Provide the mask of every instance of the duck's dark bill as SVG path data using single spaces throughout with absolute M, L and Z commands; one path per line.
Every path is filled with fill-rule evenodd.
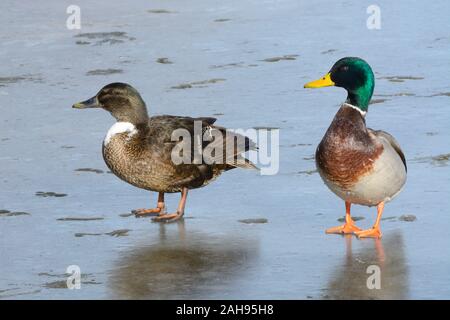
M 330 73 L 329 73 L 322 77 L 322 78 L 308 83 L 304 85 L 304 88 L 317 88 L 329 86 L 333 86 L 336 84 L 331 80 Z
M 97 97 L 93 97 L 85 101 L 76 103 L 71 107 L 79 109 L 90 108 L 97 108 L 101 106 L 98 103 Z

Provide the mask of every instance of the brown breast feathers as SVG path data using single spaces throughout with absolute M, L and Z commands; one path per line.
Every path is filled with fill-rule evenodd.
M 343 105 L 339 110 L 318 147 L 316 151 L 316 162 L 318 169 L 323 177 L 338 185 L 344 189 L 349 189 L 364 175 L 369 173 L 373 168 L 374 161 L 380 156 L 383 150 L 383 146 L 376 143 L 367 130 L 363 116 L 356 110 L 350 107 Z

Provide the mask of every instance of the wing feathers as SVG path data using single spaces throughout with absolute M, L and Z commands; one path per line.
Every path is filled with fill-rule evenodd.
M 406 170 L 407 170 L 406 158 L 399 144 L 395 138 L 390 134 L 382 130 L 375 130 L 368 128 L 368 130 L 378 137 L 381 137 L 387 140 L 394 149 L 397 152 L 401 159 L 404 165 Z

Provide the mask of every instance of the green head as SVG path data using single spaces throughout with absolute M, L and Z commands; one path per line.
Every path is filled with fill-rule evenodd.
M 355 57 L 346 57 L 337 61 L 326 75 L 322 78 L 318 80 L 305 84 L 304 88 L 316 88 L 328 86 L 335 86 L 345 88 L 348 94 L 346 102 L 357 107 L 362 111 L 367 112 L 369 103 L 373 93 L 375 80 L 374 79 L 374 75 L 369 64 L 362 59 Z

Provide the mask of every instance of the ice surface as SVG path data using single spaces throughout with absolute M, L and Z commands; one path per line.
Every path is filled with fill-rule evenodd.
M 82 30 L 66 29 L 66 9 L 73 1 L 0 1 L 0 62 L 0 210 L 30 213 L 26 215 L 0 214 L 0 298 L 11 299 L 65 298 L 255 298 L 450 298 L 449 154 L 450 76 L 448 71 L 450 35 L 449 2 L 376 1 L 381 10 L 381 30 L 366 29 L 366 1 L 259 1 L 181 1 L 80 1 Z M 129 82 L 140 91 L 151 113 L 218 117 L 218 124 L 231 128 L 280 127 L 280 174 L 263 177 L 252 171 L 232 170 L 207 187 L 189 194 L 185 223 L 166 225 L 153 224 L 149 220 L 123 216 L 132 209 L 153 206 L 157 196 L 130 186 L 109 174 L 101 155 L 101 141 L 114 120 L 102 110 L 73 110 L 71 104 L 93 96 L 102 86 L 113 81 Z M 339 224 L 337 219 L 343 216 L 345 205 L 326 188 L 317 174 L 312 154 L 346 93 L 339 87 L 305 91 L 302 84 L 321 76 L 342 56 L 360 56 L 371 64 L 377 79 L 373 104 L 367 118 L 369 126 L 391 132 L 401 144 L 409 161 L 408 181 L 403 191 L 386 209 L 382 229 L 385 237 L 380 241 L 354 239 L 323 234 L 325 228 Z M 366 268 L 373 263 L 382 266 L 382 288 L 379 292 L 365 288 Z M 67 266 L 78 265 L 83 273 L 81 290 L 63 290 Z M 357 224 L 369 228 L 375 219 L 375 208 L 354 207 L 354 215 L 366 217 Z M 68 194 L 64 197 L 36 197 L 36 192 Z M 238 220 L 267 219 L 267 224 L 244 224 Z M 175 208 L 179 195 L 168 195 L 168 207 Z M 64 221 L 65 217 L 99 217 L 104 219 Z M 401 215 L 416 215 L 414 222 L 399 221 Z M 204 83 L 181 89 L 173 88 L 188 83 Z

